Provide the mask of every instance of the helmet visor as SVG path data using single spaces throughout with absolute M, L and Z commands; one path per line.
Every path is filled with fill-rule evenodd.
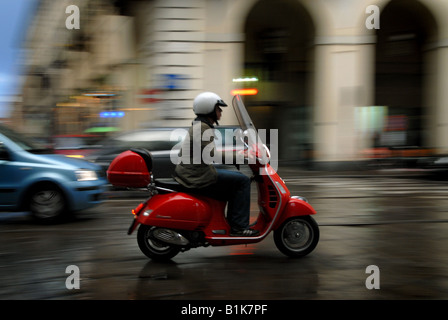
M 219 106 L 225 106 L 223 107 L 229 106 L 221 99 L 218 100 L 216 105 Z

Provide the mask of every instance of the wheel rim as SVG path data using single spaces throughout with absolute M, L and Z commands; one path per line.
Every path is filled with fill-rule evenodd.
M 30 208 L 33 213 L 39 218 L 51 218 L 57 215 L 64 206 L 64 200 L 60 192 L 53 190 L 42 190 L 37 192 L 32 196 L 31 201 Z
M 312 242 L 313 236 L 313 231 L 310 225 L 306 221 L 300 220 L 292 220 L 287 223 L 284 227 L 282 231 L 281 238 L 283 243 L 291 250 L 297 252 L 305 250 Z

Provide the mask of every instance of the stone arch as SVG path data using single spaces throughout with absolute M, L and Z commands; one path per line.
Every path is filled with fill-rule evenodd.
M 425 75 L 427 68 L 427 52 L 431 44 L 437 40 L 438 32 L 438 27 L 434 16 L 422 2 L 417 1 L 391 0 L 381 8 L 381 20 L 380 29 L 375 31 L 377 38 L 375 52 L 375 81 L 374 104 L 387 107 L 388 119 L 381 135 L 381 145 L 390 146 L 424 146 L 428 143 L 425 139 L 427 128 L 426 118 L 428 113 L 426 97 L 427 79 Z
M 254 120 L 259 127 L 267 129 L 279 129 L 279 158 L 286 160 L 306 159 L 312 140 L 312 85 L 314 61 L 314 54 L 315 24 L 308 11 L 300 2 L 293 0 L 285 0 L 277 1 L 261 0 L 255 3 L 246 16 L 244 29 L 245 39 L 243 76 L 259 78 L 256 86 L 259 91 L 257 95 L 246 97 L 246 102 Z M 243 84 L 248 87 L 255 84 Z

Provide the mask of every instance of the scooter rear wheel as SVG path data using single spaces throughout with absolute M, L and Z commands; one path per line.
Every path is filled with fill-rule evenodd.
M 141 224 L 138 230 L 137 237 L 137 241 L 140 249 L 145 255 L 153 260 L 162 261 L 169 260 L 175 256 L 180 252 L 180 248 L 178 247 L 163 243 L 159 241 L 151 239 L 149 235 L 151 231 L 154 227 Z
M 274 241 L 278 249 L 284 254 L 290 257 L 302 257 L 308 254 L 314 250 L 319 240 L 319 227 L 315 220 L 310 216 L 300 216 L 291 218 L 285 221 L 279 228 L 274 231 Z

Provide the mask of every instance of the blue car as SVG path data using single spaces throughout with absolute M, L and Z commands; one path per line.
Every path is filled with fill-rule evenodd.
M 0 124 L 0 211 L 30 211 L 35 218 L 44 222 L 53 222 L 62 218 L 73 212 L 89 208 L 101 203 L 107 181 L 101 169 L 98 165 L 82 160 L 51 153 L 47 150 L 38 147 L 24 136 Z

